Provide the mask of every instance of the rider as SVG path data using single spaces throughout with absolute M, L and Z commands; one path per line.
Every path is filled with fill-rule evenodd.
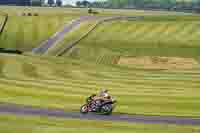
M 99 96 L 99 99 L 104 101 L 107 100 L 111 99 L 110 95 L 109 94 L 107 89 L 101 89 L 101 90 L 98 96 Z
M 101 89 L 100 93 L 93 98 L 94 102 L 95 100 L 95 105 L 94 103 L 95 107 L 99 107 L 103 102 L 108 101 L 112 99 L 110 95 L 109 94 L 107 89 Z M 92 108 L 95 110 L 96 110 L 96 108 Z

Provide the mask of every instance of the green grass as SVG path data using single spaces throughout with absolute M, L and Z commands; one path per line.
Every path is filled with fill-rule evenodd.
M 0 62 L 0 75 L 2 76 L 4 65 L 4 61 L 2 59 Z
M 4 17 L 0 15 L 0 26 L 2 26 L 2 23 L 4 19 Z
M 119 58 L 119 56 L 152 56 L 189 57 L 199 59 L 200 52 L 198 43 L 200 32 L 198 27 L 200 25 L 198 16 L 162 16 L 160 12 L 151 13 L 151 12 L 128 12 L 124 10 L 119 13 L 126 15 L 130 14 L 133 15 L 147 15 L 144 20 L 136 21 L 120 21 L 105 23 L 101 25 L 86 38 L 62 57 L 58 58 L 49 56 L 57 53 L 70 42 L 79 37 L 91 27 L 94 23 L 93 21 L 87 22 L 71 33 L 57 46 L 49 50 L 49 55 L 42 56 L 30 55 L 16 55 L 0 54 L 0 102 L 19 104 L 43 108 L 59 108 L 68 111 L 79 111 L 80 106 L 84 103 L 86 97 L 93 93 L 97 93 L 101 87 L 109 89 L 111 94 L 117 99 L 118 103 L 117 107 L 114 113 L 123 113 L 153 115 L 168 115 L 200 117 L 199 99 L 200 95 L 200 69 L 184 69 L 172 70 L 151 69 L 139 67 L 135 67 L 119 66 L 114 64 Z M 86 10 L 76 9 L 71 9 L 67 10 L 58 8 L 53 9 L 43 8 L 40 9 L 36 8 L 26 9 L 26 11 L 40 11 L 41 16 L 37 17 L 26 17 L 18 16 L 16 11 L 23 12 L 23 8 L 10 8 L 0 7 L 8 11 L 11 17 L 5 32 L 1 38 L 0 47 L 8 47 L 17 48 L 24 51 L 28 51 L 50 36 L 63 24 L 74 17 L 84 14 L 80 12 Z M 101 10 L 109 12 L 101 14 L 104 15 L 118 14 L 113 10 Z M 154 131 L 154 127 L 151 132 L 155 132 L 166 131 L 162 128 Z M 45 131 L 53 131 L 53 127 Z M 19 123 L 15 128 L 20 129 Z M 168 15 L 172 13 L 166 13 L 162 15 Z M 157 16 L 147 16 L 153 14 Z M 13 24 L 17 22 L 17 27 Z M 55 17 L 56 13 L 60 14 Z M 142 128 L 140 132 L 144 132 Z
M 196 126 L 187 126 L 169 125 L 165 125 L 157 124 L 159 125 L 148 124 L 144 125 L 144 124 L 127 123 L 119 122 L 110 122 L 98 121 L 80 120 L 76 120 L 53 118 L 40 117 L 26 116 L 17 116 L 5 114 L 6 115 L 0 115 L 0 132 L 5 133 L 11 133 L 16 132 L 25 133 L 29 132 L 34 133 L 67 133 L 75 133 L 79 132 L 84 133 L 90 133 L 94 132 L 99 133 L 119 133 L 123 131 L 125 133 L 175 133 L 179 132 L 184 133 L 196 133 L 200 131 L 200 128 Z
M 33 48 L 39 45 L 43 41 L 45 40 L 52 35 L 60 28 L 61 28 L 63 24 L 68 22 L 74 18 L 76 18 L 79 16 L 84 15 L 88 15 L 87 13 L 87 9 L 59 8 L 46 8 L 32 7 L 34 8 L 26 7 L 15 7 L 1 6 L 0 11 L 3 11 L 9 14 L 9 20 L 7 25 L 3 34 L 0 38 L 0 47 L 11 48 L 15 48 L 24 51 L 29 51 Z M 157 12 L 152 11 L 148 12 L 144 11 L 137 10 L 139 11 L 132 10 L 134 11 L 124 10 L 119 10 L 119 12 L 115 11 L 116 10 L 96 9 L 100 12 L 99 16 L 123 15 L 142 16 L 140 15 L 150 16 L 154 15 L 157 16 L 176 15 L 176 13 L 168 12 Z M 34 13 L 38 13 L 40 17 L 26 17 L 22 16 L 23 13 L 27 13 L 29 12 Z M 64 42 L 69 41 L 71 36 L 71 39 L 72 38 L 80 35 L 70 35 Z M 58 50 L 56 50 L 51 53 L 53 53 Z M 0 17 L 0 21 L 1 23 L 1 19 Z M 83 32 L 83 29 L 79 29 L 82 30 Z M 63 45 L 62 43 L 61 46 Z
M 80 106 L 84 103 L 86 97 L 93 93 L 97 93 L 100 87 L 109 88 L 110 92 L 118 101 L 118 105 L 115 112 L 135 114 L 158 115 L 196 116 L 200 117 L 200 109 L 197 108 L 199 101 L 200 73 L 199 69 L 183 70 L 159 70 L 143 69 L 122 67 L 114 65 L 104 65 L 100 63 L 97 65 L 92 62 L 79 61 L 68 58 L 57 58 L 26 56 L 2 55 L 0 56 L 1 66 L 1 71 L 0 86 L 0 101 L 2 102 L 15 103 L 25 105 L 30 105 L 45 108 L 59 108 L 71 111 L 79 111 Z
M 41 43 L 47 39 L 60 29 L 61 29 L 64 24 L 68 23 L 73 19 L 77 18 L 82 15 L 87 15 L 87 10 L 85 9 L 76 9 L 54 8 L 49 8 L 31 7 L 33 8 L 27 7 L 18 7 L 1 6 L 0 11 L 2 11 L 9 14 L 9 17 L 8 22 L 2 35 L 0 38 L 0 47 L 7 48 L 13 48 L 21 50 L 26 52 L 30 51 L 34 48 L 41 44 Z M 23 13 L 36 13 L 40 16 L 22 16 Z M 0 17 L 0 22 L 2 22 L 3 18 L 3 16 Z
M 0 38 L 0 47 L 9 48 L 15 48 L 24 51 L 29 51 L 33 48 L 36 47 L 42 43 L 42 41 L 46 40 L 47 39 L 60 29 L 64 24 L 70 21 L 75 17 L 71 16 L 61 16 L 57 15 L 59 16 L 41 16 L 35 17 L 15 16 L 10 16 L 7 24 L 5 28 L 5 30 Z
M 87 10 L 86 8 L 81 9 L 75 8 L 67 8 L 53 7 L 55 8 L 49 7 L 31 7 L 15 6 L 0 6 L 0 10 L 4 12 L 9 13 L 10 16 L 22 15 L 20 14 L 25 13 L 31 12 L 34 13 L 39 13 L 41 15 L 53 16 L 58 15 L 65 15 L 70 14 L 75 16 L 79 16 L 80 14 L 85 15 L 87 14 Z
M 99 58 L 112 56 L 115 58 L 114 59 L 120 55 L 123 56 L 156 56 L 179 57 L 183 57 L 198 58 L 200 55 L 200 48 L 199 41 L 200 31 L 198 27 L 200 25 L 198 17 L 186 16 L 182 16 L 164 17 L 160 17 L 147 17 L 143 20 L 133 21 L 120 21 L 106 22 L 99 26 L 89 36 L 83 40 L 76 46 L 74 51 L 78 51 L 77 58 L 82 59 L 92 60 L 98 62 Z M 71 54 L 73 55 L 73 50 L 71 50 Z

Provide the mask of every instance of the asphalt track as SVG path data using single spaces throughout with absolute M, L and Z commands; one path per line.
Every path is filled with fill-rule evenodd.
M 58 52 L 55 56 L 61 56 L 74 47 L 81 41 L 89 36 L 91 32 L 95 30 L 97 27 L 103 23 L 111 21 L 122 20 L 127 20 L 132 21 L 141 20 L 145 17 L 141 16 L 136 16 L 138 17 L 132 16 L 134 17 L 128 16 L 130 17 L 126 16 L 115 16 L 111 17 L 93 17 L 99 21 L 93 26 L 84 34 L 76 39 L 70 42 L 65 46 L 67 47 L 65 47 Z
M 73 21 L 71 22 L 73 23 L 67 24 L 65 25 L 64 28 L 59 31 L 52 36 L 50 38 L 43 42 L 42 43 L 39 47 L 33 49 L 32 52 L 36 54 L 43 54 L 58 41 L 63 39 L 65 35 L 81 24 L 83 22 L 92 18 L 94 17 L 88 16 L 81 16 L 81 17 Z
M 93 114 L 94 113 L 87 114 L 83 114 L 76 112 L 66 112 L 63 110 L 49 109 L 45 109 L 29 107 L 20 106 L 16 105 L 4 104 L 0 104 L 0 114 L 8 113 L 11 114 L 22 116 L 28 115 L 35 116 L 43 116 L 60 118 L 73 119 L 90 120 L 94 120 L 113 121 L 117 121 L 135 123 L 154 124 L 168 124 L 185 125 L 189 125 L 200 126 L 200 118 L 196 119 L 197 118 L 183 117 L 178 117 L 158 116 L 153 116 L 137 115 L 119 114 L 115 114 L 108 116 Z
M 121 20 L 125 19 L 126 20 L 139 20 L 144 18 L 142 17 L 125 17 L 121 16 L 109 17 L 102 17 L 86 16 L 82 16 L 77 19 L 73 21 L 69 24 L 66 24 L 63 29 L 59 31 L 52 36 L 51 37 L 40 44 L 39 47 L 34 48 L 32 51 L 32 53 L 39 54 L 43 54 L 47 52 L 49 48 L 56 44 L 58 41 L 63 39 L 65 35 L 81 24 L 83 22 L 92 19 L 97 19 L 99 20 L 97 24 L 88 31 L 82 36 L 73 41 L 66 45 L 67 47 L 65 48 L 55 56 L 59 56 L 66 52 L 68 50 L 75 46 L 77 43 L 89 35 L 92 31 L 96 29 L 97 26 L 104 22 L 110 21 Z

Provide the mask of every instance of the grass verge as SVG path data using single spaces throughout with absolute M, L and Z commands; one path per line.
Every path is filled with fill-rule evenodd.
M 92 121 L 86 120 L 75 120 L 55 118 L 40 117 L 26 116 L 17 116 L 6 114 L 2 115 L 0 115 L 0 132 L 7 133 L 17 132 L 24 133 L 28 132 L 35 133 L 66 133 L 64 132 L 71 133 L 78 133 L 76 132 L 89 133 L 95 132 L 100 133 L 119 133 L 123 131 L 125 133 L 170 133 L 175 133 L 179 132 L 186 133 L 195 133 L 200 131 L 200 128 L 196 126 L 183 126 L 169 125 L 165 125 L 141 124 L 117 122 Z

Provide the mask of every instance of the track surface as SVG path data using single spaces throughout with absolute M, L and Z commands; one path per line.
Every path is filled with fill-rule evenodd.
M 4 104 L 0 104 L 0 112 L 1 114 L 5 113 L 9 113 L 17 115 L 24 115 L 43 116 L 54 117 L 70 119 L 74 119 L 91 120 L 95 120 L 114 121 L 120 121 L 136 123 L 163 124 L 168 124 L 187 125 L 200 125 L 200 119 L 191 118 L 187 117 L 177 117 L 157 116 L 152 116 L 136 115 L 116 114 L 110 115 L 112 116 L 107 116 L 92 114 L 88 114 L 84 115 L 77 112 L 65 112 L 64 110 L 44 109 L 30 107 L 26 107 L 14 105 Z
M 73 23 L 67 24 L 65 25 L 63 29 L 55 34 L 51 37 L 45 41 L 38 47 L 33 49 L 32 52 L 38 54 L 43 54 L 58 41 L 63 39 L 65 35 L 81 24 L 83 22 L 92 18 L 94 17 L 88 16 L 81 16 L 81 17 L 73 21 L 71 22 Z
M 87 32 L 82 36 L 73 41 L 68 44 L 66 48 L 62 50 L 60 54 L 59 52 L 59 56 L 63 53 L 68 49 L 72 48 L 74 46 L 81 40 L 84 38 L 100 24 L 107 21 L 112 21 L 125 19 L 126 20 L 130 20 L 128 19 L 135 20 L 139 20 L 144 17 L 124 17 L 120 16 L 112 17 L 102 17 L 86 16 L 81 16 L 81 17 L 73 21 L 69 24 L 66 24 L 62 30 L 57 32 L 51 37 L 42 43 L 40 46 L 33 49 L 32 52 L 36 54 L 43 54 L 47 52 L 49 48 L 56 44 L 59 41 L 63 39 L 65 35 L 81 24 L 83 22 L 92 19 L 99 19 L 99 22 Z
M 136 17 L 132 16 L 134 17 L 129 16 L 131 17 L 126 16 L 128 17 L 124 16 L 114 16 L 112 17 L 96 17 L 95 19 L 99 20 L 98 21 L 92 28 L 91 26 L 91 29 L 86 32 L 84 33 L 86 34 L 84 34 L 78 38 L 68 43 L 65 48 L 64 48 L 59 51 L 60 52 L 55 55 L 57 56 L 61 56 L 71 49 L 75 46 L 82 40 L 89 36 L 91 32 L 95 30 L 98 26 L 105 22 L 120 20 L 130 20 L 132 21 L 141 20 L 145 17 L 139 16 Z

